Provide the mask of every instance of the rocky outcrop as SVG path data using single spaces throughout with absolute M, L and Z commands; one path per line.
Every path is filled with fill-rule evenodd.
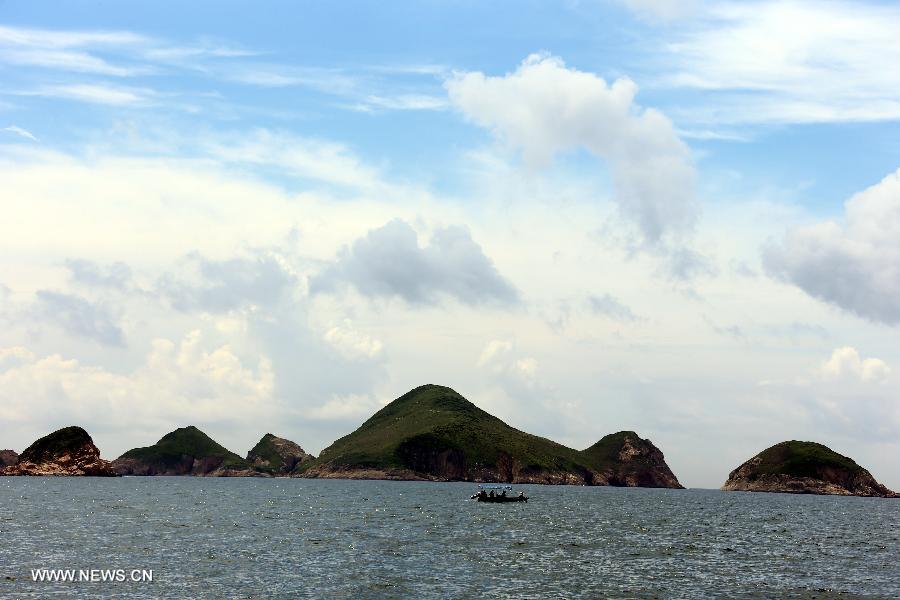
M 12 450 L 7 449 L 5 450 L 0 450 L 0 468 L 8 466 L 12 466 L 16 464 L 18 460 L 18 454 Z
M 112 466 L 120 475 L 182 475 L 205 476 L 265 476 L 240 457 L 222 446 L 194 426 L 177 429 L 164 436 L 154 446 L 131 449 L 112 462 Z
M 3 469 L 3 475 L 44 475 L 67 476 L 115 476 L 116 474 L 108 461 L 101 459 L 99 451 L 86 431 L 80 427 L 72 426 L 56 431 L 36 441 L 19 455 L 16 464 Z
M 591 484 L 633 487 L 652 487 L 684 489 L 665 461 L 663 453 L 648 439 L 642 439 L 634 431 L 623 431 L 613 434 L 609 434 L 583 452 L 593 471 Z
M 315 457 L 307 453 L 295 442 L 267 433 L 260 440 L 248 453 L 246 459 L 252 468 L 275 475 L 285 476 L 290 474 L 300 463 L 313 460 Z
M 726 491 L 743 491 L 886 497 L 898 497 L 897 494 L 875 480 L 871 474 L 848 457 L 841 455 L 818 443 L 797 441 L 785 441 L 770 447 L 747 461 L 731 472 L 722 489 Z

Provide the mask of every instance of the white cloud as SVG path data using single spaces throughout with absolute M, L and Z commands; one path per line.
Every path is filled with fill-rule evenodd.
M 11 125 L 2 129 L 0 131 L 4 131 L 9 132 L 33 141 L 38 142 L 38 138 L 28 131 L 22 128 L 15 125 Z
M 695 174 L 688 147 L 679 140 L 670 121 L 656 109 L 640 109 L 633 100 L 638 88 L 630 79 L 618 79 L 611 85 L 595 74 L 566 67 L 561 59 L 545 54 L 533 54 L 521 63 L 515 72 L 500 77 L 488 76 L 480 72 L 458 73 L 445 83 L 451 100 L 471 121 L 491 130 L 499 139 L 520 150 L 526 163 L 533 167 L 546 166 L 559 152 L 582 147 L 608 162 L 615 183 L 615 198 L 622 213 L 635 222 L 647 243 L 655 245 L 667 234 L 689 232 L 697 220 L 698 208 L 694 194 Z
M 114 65 L 100 58 L 84 52 L 40 49 L 18 49 L 14 50 L 0 50 L 0 63 L 4 62 L 9 64 L 41 67 L 81 73 L 92 73 L 101 75 L 120 76 L 132 76 L 148 72 L 149 68 L 127 67 Z
M 181 259 L 176 267 L 158 278 L 157 291 L 170 301 L 173 307 L 182 311 L 204 311 L 212 313 L 222 313 L 237 309 L 255 309 L 261 307 L 270 307 L 278 304 L 299 286 L 296 275 L 277 252 L 264 252 L 249 256 L 237 256 L 224 260 L 213 260 L 195 252 Z
M 293 176 L 362 190 L 390 192 L 389 188 L 384 185 L 377 169 L 365 163 L 345 145 L 328 141 L 302 138 L 262 129 L 238 137 L 218 136 L 201 145 L 201 151 L 222 162 L 247 165 L 274 166 Z
M 891 371 L 884 361 L 876 358 L 867 358 L 862 361 L 857 350 L 851 347 L 842 347 L 834 350 L 829 360 L 823 363 L 821 367 L 821 373 L 824 378 L 831 380 L 849 377 L 866 382 L 874 382 L 883 381 Z
M 54 324 L 70 335 L 89 339 L 109 346 L 124 346 L 125 336 L 114 310 L 102 303 L 93 302 L 77 295 L 48 290 L 37 290 L 35 302 L 26 310 L 29 317 L 41 324 Z
M 608 293 L 600 295 L 589 295 L 587 299 L 589 309 L 595 314 L 604 316 L 617 321 L 635 321 L 639 319 L 630 308 Z
M 87 103 L 116 106 L 136 106 L 150 102 L 155 95 L 155 91 L 145 88 L 113 86 L 106 84 L 88 84 L 84 83 L 48 86 L 34 90 L 18 93 L 22 95 L 69 99 Z
M 716 2 L 676 34 L 674 42 L 666 45 L 663 66 L 672 68 L 674 73 L 668 80 L 672 85 L 703 89 L 715 94 L 696 108 L 686 110 L 683 117 L 696 122 L 730 123 L 875 121 L 900 119 L 900 72 L 895 68 L 900 62 L 900 9 L 895 4 L 836 1 L 822 2 L 806 0 L 766 0 L 750 2 Z
M 125 444 L 134 442 L 134 430 L 156 429 L 160 427 L 225 420 L 252 419 L 271 410 L 274 377 L 267 357 L 260 357 L 255 366 L 246 366 L 227 345 L 207 350 L 199 332 L 195 330 L 178 343 L 165 339 L 156 339 L 142 364 L 131 372 L 118 373 L 57 355 L 38 356 L 21 348 L 0 350 L 0 356 L 15 354 L 18 364 L 5 363 L 0 373 L 0 417 L 3 433 L 8 436 L 11 428 L 17 428 L 50 418 L 54 423 L 80 422 L 99 429 L 117 428 L 116 436 Z
M 369 231 L 366 236 L 357 240 L 348 248 L 343 249 L 337 259 L 310 280 L 310 289 L 312 293 L 331 292 L 348 283 L 364 295 L 372 297 L 399 297 L 414 305 L 436 305 L 447 295 L 468 305 L 514 305 L 520 301 L 517 289 L 498 272 L 492 261 L 472 238 L 466 227 L 452 226 L 435 230 L 427 246 L 420 248 L 416 231 L 405 221 L 396 219 L 380 227 Z
M 689 15 L 696 8 L 697 0 L 618 0 L 624 5 L 641 17 L 653 21 L 657 20 L 668 21 Z
M 0 26 L 0 44 L 15 46 L 55 48 L 66 48 L 86 46 L 115 46 L 140 44 L 149 42 L 148 38 L 141 35 L 126 31 L 74 31 L 21 28 L 6 26 Z
M 507 340 L 492 340 L 484 346 L 477 363 L 478 367 L 488 370 L 498 376 L 505 376 L 514 378 L 517 382 L 530 386 L 535 385 L 538 368 L 538 361 L 532 356 L 522 356 L 517 353 L 514 344 Z
M 345 357 L 351 360 L 358 360 L 363 359 L 370 360 L 378 357 L 382 354 L 383 342 L 356 329 L 350 319 L 345 319 L 341 324 L 331 327 L 324 333 L 323 339 Z
M 334 396 L 324 403 L 305 412 L 308 418 L 319 420 L 361 420 L 366 419 L 382 407 L 368 395 L 360 394 L 351 394 L 342 396 Z
M 421 94 L 401 94 L 396 96 L 370 95 L 366 97 L 355 107 L 364 112 L 368 112 L 379 109 L 390 110 L 442 110 L 448 107 L 448 103 L 446 98 Z
M 812 296 L 870 320 L 892 324 L 900 322 L 900 169 L 878 183 L 856 194 L 845 203 L 845 223 L 825 222 L 792 229 L 780 243 L 764 248 L 764 262 L 771 275 L 796 285 Z

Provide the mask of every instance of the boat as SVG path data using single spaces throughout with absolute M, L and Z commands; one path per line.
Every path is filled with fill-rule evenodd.
M 496 503 L 517 502 L 527 502 L 529 498 L 520 491 L 518 495 L 512 495 L 512 486 L 508 485 L 488 484 L 479 484 L 479 491 L 472 495 L 471 499 L 480 502 Z

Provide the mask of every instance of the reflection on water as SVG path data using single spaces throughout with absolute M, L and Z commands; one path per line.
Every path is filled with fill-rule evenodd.
M 472 484 L 282 479 L 219 479 L 158 477 L 109 479 L 77 478 L 0 478 L 0 597 L 186 597 L 233 598 L 310 597 L 531 597 L 706 598 L 711 597 L 900 598 L 900 500 L 719 492 L 550 486 L 518 486 L 533 498 L 526 503 L 486 504 L 470 501 Z M 34 583 L 29 572 L 34 568 L 154 569 L 153 583 Z

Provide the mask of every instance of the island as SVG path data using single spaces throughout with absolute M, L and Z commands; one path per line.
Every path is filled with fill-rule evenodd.
M 665 462 L 662 452 L 650 442 L 629 431 L 608 435 L 586 450 L 578 451 L 547 439 L 518 430 L 479 408 L 449 387 L 429 384 L 415 388 L 381 409 L 352 433 L 339 439 L 323 451 L 317 459 L 300 463 L 294 471 L 295 475 L 311 478 L 387 479 L 660 487 L 678 489 L 683 488 Z
M 314 460 L 315 457 L 304 451 L 299 445 L 292 441 L 279 437 L 267 432 L 256 445 L 248 452 L 246 460 L 254 469 L 275 475 L 286 476 L 290 475 L 298 465 L 304 462 Z
M 195 426 L 187 426 L 175 430 L 165 435 L 155 445 L 131 449 L 112 462 L 113 469 L 120 475 L 183 475 L 206 476 L 264 476 L 268 473 L 253 468 L 249 462 L 220 445 Z
M 100 458 L 100 453 L 89 434 L 82 427 L 70 426 L 58 430 L 37 440 L 17 456 L 14 464 L 2 467 L 1 475 L 17 475 L 38 476 L 42 475 L 61 476 L 116 476 L 109 462 Z M 11 452 L 4 457 L 4 462 L 16 453 Z
M 731 472 L 721 489 L 727 491 L 776 492 L 790 493 L 880 497 L 897 497 L 897 494 L 875 480 L 869 472 L 848 457 L 842 455 L 819 443 L 793 440 L 776 444 L 753 457 Z

